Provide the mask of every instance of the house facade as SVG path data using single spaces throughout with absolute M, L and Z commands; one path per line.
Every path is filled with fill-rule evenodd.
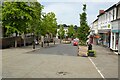
M 65 36 L 69 36 L 67 35 L 68 31 L 68 27 L 64 27 L 65 34 L 63 35 Z M 59 38 L 58 31 L 61 29 L 57 29 L 56 39 L 57 38 L 58 39 Z
M 120 3 L 119 1 L 116 5 L 116 19 L 112 21 L 111 22 L 112 26 L 111 33 L 112 31 L 111 36 L 111 47 L 110 48 L 115 51 L 119 53 L 120 55 Z
M 94 44 L 98 44 L 98 19 L 94 20 L 96 21 L 92 21 L 94 22 L 90 25 L 91 29 L 90 27 L 91 33 L 90 33 L 92 40 L 93 38 L 92 43 Z
M 98 44 L 100 44 L 108 47 L 112 50 L 120 54 L 120 1 L 116 4 L 115 4 L 107 9 L 108 10 L 103 11 L 103 9 L 101 14 L 100 12 L 98 16 L 97 17 L 99 18 L 94 21 L 93 22 L 91 26 L 91 32 L 95 34 L 95 35 L 97 34 L 99 35 Z
M 111 21 L 112 21 L 116 19 L 116 6 L 115 8 L 116 4 L 112 6 L 106 10 L 101 14 L 100 14 L 96 17 L 98 17 L 98 33 L 100 36 L 100 44 L 104 46 L 111 47 L 111 32 L 112 34 L 111 29 L 112 28 Z

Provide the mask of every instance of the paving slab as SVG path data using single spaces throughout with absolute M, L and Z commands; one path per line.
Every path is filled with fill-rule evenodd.
M 40 54 L 42 52 L 41 50 L 38 50 L 39 54 L 35 54 L 37 53 L 33 51 L 32 54 L 27 52 L 28 51 L 32 51 L 28 49 L 29 50 L 19 49 L 18 50 L 16 49 L 4 50 L 2 54 L 3 54 L 2 61 L 3 72 L 2 74 L 3 78 L 101 78 L 100 74 L 97 71 L 93 65 L 87 57 L 68 56 L 62 55 L 56 55 Z M 70 46 L 66 49 L 71 50 L 69 49 L 71 45 L 66 45 L 68 46 Z M 63 48 L 67 47 L 64 45 L 63 44 Z M 53 49 L 54 48 L 49 48 L 48 50 Z M 44 50 L 42 51 L 47 50 L 47 49 L 42 49 Z M 62 44 L 61 46 L 57 46 L 61 48 Z M 48 52 L 50 51 L 46 51 Z M 55 48 L 56 50 L 56 47 Z

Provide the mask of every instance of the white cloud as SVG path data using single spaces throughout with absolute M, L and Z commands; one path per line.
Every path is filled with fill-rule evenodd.
M 79 21 L 80 21 L 79 17 L 80 18 L 79 14 L 82 13 L 82 9 L 83 5 L 82 7 L 83 2 L 44 2 L 40 3 L 45 6 L 44 7 L 43 12 L 47 12 L 46 13 L 50 12 L 54 12 L 56 15 L 57 20 L 58 24 L 71 24 L 80 26 L 79 25 Z M 108 3 L 104 2 L 85 2 L 87 5 L 87 18 L 88 24 L 90 24 L 96 19 L 100 9 L 105 9 L 103 10 L 107 9 L 115 3 L 116 2 L 108 2 L 110 3 L 106 2 Z
M 81 7 L 82 5 L 78 3 L 52 3 L 52 4 L 45 6 L 43 12 L 48 12 L 46 13 L 50 12 L 54 12 L 56 15 L 58 23 L 73 24 L 79 25 L 79 13 L 81 13 Z
M 120 0 L 38 0 L 36 1 L 43 2 L 118 2 Z

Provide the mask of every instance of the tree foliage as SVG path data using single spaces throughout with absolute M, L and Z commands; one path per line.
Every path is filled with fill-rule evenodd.
M 75 33 L 74 27 L 75 26 L 71 25 L 70 26 L 68 29 L 68 33 L 67 33 L 69 38 L 73 38 Z
M 32 6 L 33 11 L 30 12 L 31 16 L 32 16 L 32 20 L 30 22 L 29 27 L 30 25 L 29 31 L 33 33 L 34 33 L 35 36 L 38 36 L 39 35 L 41 30 L 40 30 L 42 26 L 41 27 L 42 23 L 41 25 L 42 21 L 41 22 L 42 18 L 41 19 L 42 12 L 43 7 L 44 8 L 41 4 L 37 2 L 33 2 L 33 4 L 31 1 L 30 6 L 31 8 Z
M 83 13 L 80 14 L 80 27 L 78 29 L 77 34 L 78 32 L 78 37 L 79 37 L 81 41 L 85 42 L 87 39 L 87 37 L 89 33 L 89 27 L 87 23 L 87 19 L 86 8 L 86 4 L 83 4 Z
M 2 8 L 2 19 L 3 25 L 2 23 L 3 27 L 7 28 L 6 29 L 6 34 L 9 35 L 15 33 L 22 33 L 26 32 L 26 29 L 27 31 L 29 21 L 33 20 L 32 19 L 32 16 L 30 15 L 30 11 L 33 11 L 33 9 L 27 5 L 27 2 L 4 2 L 4 4 Z
M 42 17 L 43 15 L 42 22 L 41 34 L 44 35 L 48 33 L 52 33 L 54 36 L 56 33 L 57 27 L 57 23 L 55 15 L 53 12 L 49 12 L 49 13 L 46 14 L 46 13 L 43 14 Z
M 35 36 L 37 36 L 41 34 L 41 35 L 45 35 L 47 33 L 51 33 L 55 35 L 56 34 L 57 26 L 57 22 L 55 16 L 56 15 L 52 12 L 51 12 L 47 14 L 42 14 L 42 9 L 45 7 L 43 6 L 38 2 L 3 2 L 2 11 L 2 22 L 3 22 L 2 24 L 6 31 L 5 32 L 7 36 L 9 36 L 14 33 L 20 33 L 18 34 L 27 33 L 34 33 Z
M 65 34 L 65 31 L 63 26 L 61 24 L 58 32 L 59 37 L 60 35 L 60 39 L 63 39 Z

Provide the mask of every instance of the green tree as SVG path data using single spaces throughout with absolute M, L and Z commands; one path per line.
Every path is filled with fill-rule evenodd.
M 87 37 L 89 33 L 89 29 L 90 29 L 87 23 L 87 19 L 86 8 L 86 4 L 83 4 L 83 13 L 80 14 L 80 27 L 79 27 L 77 32 L 78 38 L 79 38 L 81 42 L 85 43 L 87 39 Z
M 63 26 L 61 24 L 58 32 L 58 36 L 60 36 L 60 42 L 61 44 L 61 39 L 63 39 L 65 34 L 65 31 Z
M 71 25 L 70 26 L 68 29 L 68 33 L 67 33 L 69 38 L 73 38 L 75 33 L 74 27 L 75 26 Z
M 7 28 L 6 29 L 6 35 L 8 36 L 14 33 L 18 33 L 23 34 L 21 33 L 26 33 L 26 29 L 27 31 L 29 21 L 32 20 L 32 17 L 29 13 L 30 9 L 31 10 L 33 9 L 27 5 L 27 2 L 4 2 L 4 4 L 2 10 L 2 19 L 3 25 L 2 23 L 3 27 Z
M 41 4 L 37 2 L 4 2 L 4 4 L 2 8 L 2 20 L 3 24 L 2 24 L 3 26 L 6 30 L 6 36 L 8 36 L 8 37 L 14 33 L 16 33 L 23 34 L 24 40 L 24 46 L 25 44 L 25 34 L 27 33 L 31 33 L 29 32 L 36 34 L 39 32 L 40 25 L 41 13 L 41 12 L 43 8 L 43 6 L 41 6 Z
M 46 14 L 46 13 L 43 14 L 42 23 L 41 34 L 44 35 L 48 33 L 52 33 L 54 36 L 56 34 L 57 26 L 57 22 L 55 16 L 56 15 L 52 12 L 50 12 Z
M 40 35 L 42 24 L 41 25 L 42 21 L 41 22 L 42 18 L 41 17 L 42 13 L 42 9 L 45 7 L 43 6 L 38 2 L 30 2 L 30 7 L 34 10 L 30 12 L 30 14 L 32 17 L 32 19 L 29 23 L 29 32 L 33 33 L 35 36 L 39 37 Z

